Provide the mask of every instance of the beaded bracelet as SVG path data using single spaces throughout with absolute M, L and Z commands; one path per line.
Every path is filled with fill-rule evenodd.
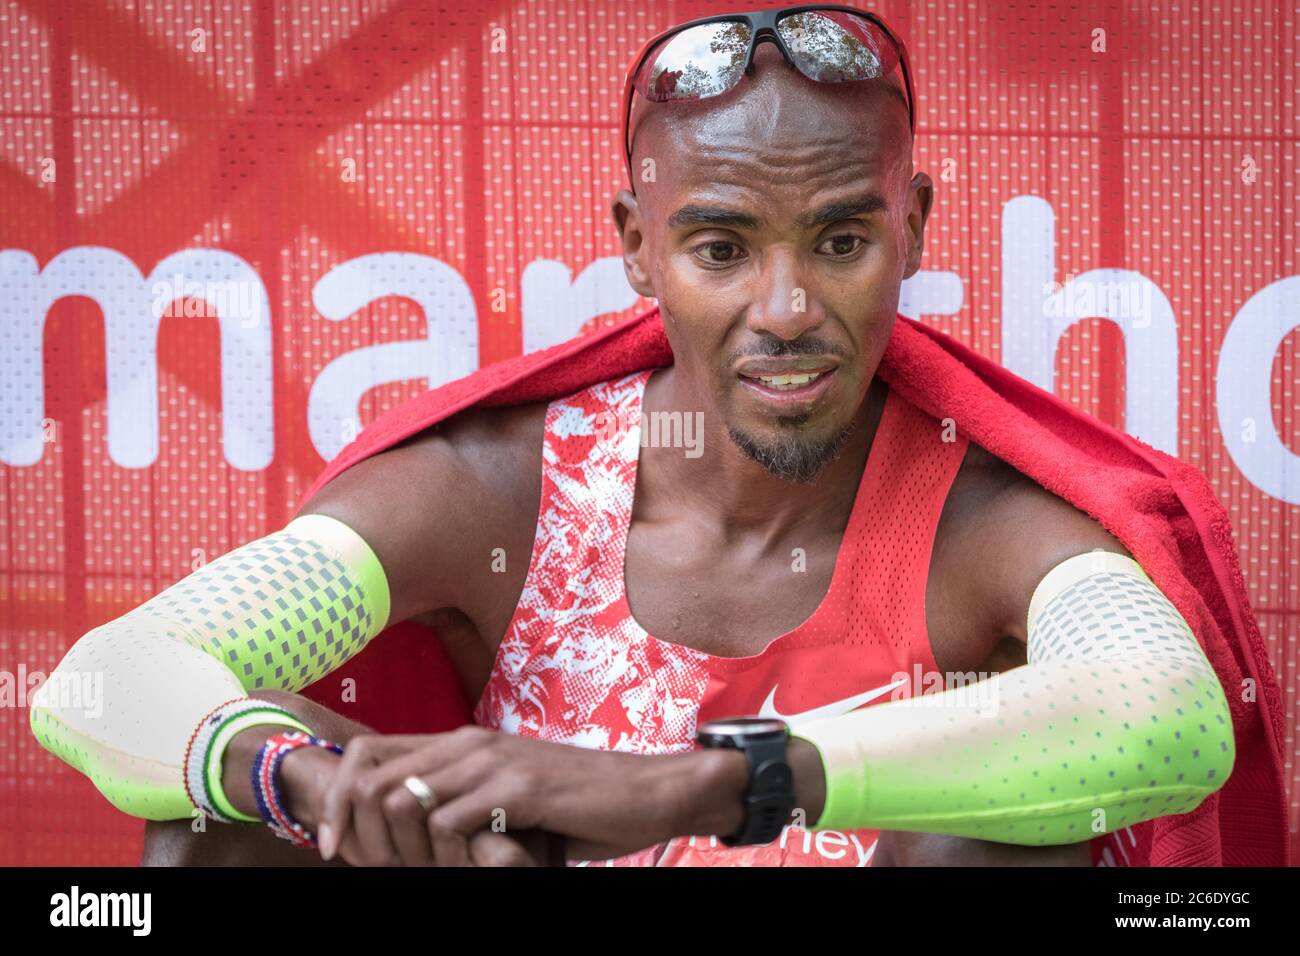
M 232 805 L 222 790 L 220 778 L 225 746 L 237 733 L 250 726 L 269 724 L 293 727 L 309 732 L 308 728 L 286 710 L 264 700 L 244 697 L 225 702 L 212 710 L 200 721 L 191 734 L 185 752 L 183 767 L 183 783 L 191 803 L 213 819 L 223 823 L 260 822 L 258 818 L 242 813 Z
M 259 811 L 265 823 L 279 836 L 302 848 L 315 848 L 317 844 L 315 836 L 289 814 L 284 801 L 279 772 L 281 763 L 288 754 L 303 746 L 319 746 L 341 756 L 343 748 L 337 744 L 302 732 L 290 731 L 273 735 L 258 752 L 251 769 L 252 787 Z

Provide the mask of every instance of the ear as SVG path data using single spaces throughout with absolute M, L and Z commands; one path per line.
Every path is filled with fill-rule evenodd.
M 925 172 L 917 172 L 908 187 L 908 208 L 906 220 L 908 241 L 907 260 L 904 278 L 909 278 L 919 270 L 924 247 L 924 229 L 933 204 L 934 190 L 932 180 Z
M 612 214 L 622 243 L 622 255 L 626 276 L 631 287 L 644 298 L 655 298 L 655 293 L 650 282 L 645 260 L 647 253 L 643 221 L 638 201 L 635 195 L 628 190 L 619 190 L 612 203 Z

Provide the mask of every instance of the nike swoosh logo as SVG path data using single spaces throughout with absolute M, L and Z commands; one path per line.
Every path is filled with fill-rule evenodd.
M 782 714 L 775 708 L 775 699 L 778 686 L 773 687 L 759 712 L 760 717 L 779 719 L 791 724 L 837 716 L 850 712 L 865 704 L 906 683 L 907 678 L 903 677 L 891 683 L 848 698 L 795 714 Z

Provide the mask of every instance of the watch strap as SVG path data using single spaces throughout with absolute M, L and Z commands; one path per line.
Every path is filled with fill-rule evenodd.
M 721 837 L 723 844 L 729 846 L 768 844 L 777 838 L 788 821 L 794 806 L 793 774 L 789 766 L 787 752 L 789 739 L 787 734 L 740 738 L 734 745 L 745 753 L 749 766 L 749 787 L 744 797 L 745 815 L 741 828 L 736 834 Z

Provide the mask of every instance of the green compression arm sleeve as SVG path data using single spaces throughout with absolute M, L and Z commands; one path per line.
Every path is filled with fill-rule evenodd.
M 1036 588 L 1029 610 L 1028 664 L 971 685 L 872 706 L 850 714 L 799 725 L 793 735 L 812 742 L 821 752 L 827 781 L 826 803 L 814 829 L 874 828 L 939 833 L 1021 845 L 1077 843 L 1154 817 L 1189 812 L 1224 783 L 1234 763 L 1233 729 L 1224 690 L 1184 619 L 1130 557 L 1099 551 L 1073 557 L 1055 567 Z
M 77 641 L 33 698 L 29 723 L 44 747 L 88 776 L 109 801 L 128 814 L 154 820 L 185 818 L 194 812 L 184 788 L 184 754 L 191 733 L 207 713 L 223 703 L 264 688 L 295 692 L 342 665 L 388 624 L 390 595 L 383 568 L 366 542 L 347 525 L 324 515 L 303 515 L 283 529 L 246 544 L 209 563 L 125 615 L 92 630 Z

